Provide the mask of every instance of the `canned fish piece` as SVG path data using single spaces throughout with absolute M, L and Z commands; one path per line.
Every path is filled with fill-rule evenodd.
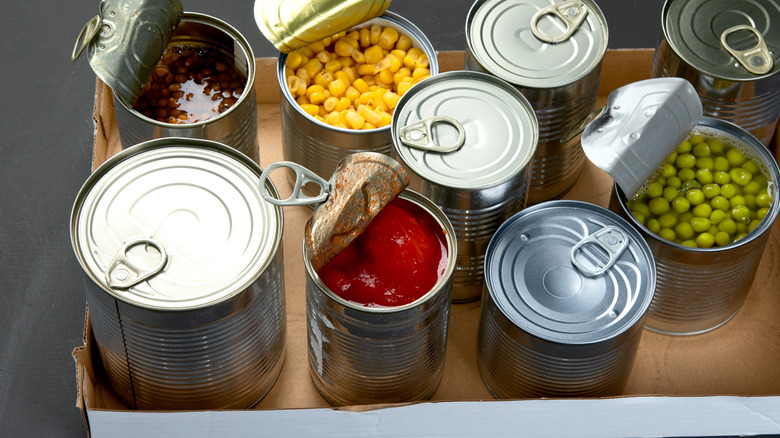
M 534 108 L 539 125 L 539 143 L 535 154 L 528 203 L 533 204 L 561 197 L 573 187 L 579 175 L 584 159 L 578 135 L 587 123 L 595 107 L 603 57 L 607 50 L 608 32 L 606 20 L 596 3 L 590 0 L 554 2 L 550 0 L 477 0 L 469 10 L 466 21 L 465 69 L 492 74 L 517 87 Z
M 460 71 L 443 73 L 421 81 L 401 98 L 393 116 L 392 131 L 395 155 L 410 173 L 410 189 L 417 191 L 441 208 L 453 225 L 458 241 L 458 254 L 453 283 L 453 301 L 458 302 L 480 299 L 484 282 L 483 268 L 486 248 L 493 234 L 503 222 L 525 206 L 530 184 L 531 165 L 538 138 L 538 125 L 532 108 L 520 92 L 504 81 L 484 73 Z
M 513 398 L 563 396 L 608 396 L 621 394 L 631 371 L 643 329 L 643 322 L 654 293 L 656 277 L 653 255 L 640 234 L 616 214 L 602 207 L 578 201 L 556 200 L 531 206 L 513 216 L 499 228 L 490 243 L 485 261 L 486 284 L 479 324 L 477 343 L 477 364 L 484 383 L 497 398 Z
M 705 116 L 724 119 L 743 128 L 755 136 L 766 146 L 770 145 L 780 113 L 780 26 L 780 3 L 776 0 L 760 0 L 748 2 L 737 2 L 722 0 L 667 0 L 664 5 L 661 22 L 663 35 L 654 55 L 652 70 L 652 77 L 681 77 L 691 82 L 701 98 Z
M 282 245 L 283 217 L 281 209 L 263 201 L 258 182 L 262 172 L 257 163 L 230 147 L 204 139 L 155 139 L 128 148 L 106 161 L 88 178 L 75 200 L 71 216 L 71 242 L 77 258 L 90 282 L 85 283 L 85 293 L 97 346 L 110 384 L 120 400 L 132 409 L 198 409 L 247 408 L 261 399 L 272 386 L 280 373 L 284 355 L 286 330 Z M 263 190 L 277 193 L 271 182 L 265 182 Z
M 291 93 L 285 79 L 285 67 L 288 55 L 281 53 L 277 65 L 277 77 L 283 97 L 280 102 L 281 108 L 283 158 L 309 169 L 322 178 L 327 179 L 332 175 L 340 161 L 352 153 L 375 152 L 391 155 L 393 148 L 389 125 L 379 128 L 364 130 L 344 129 L 324 123 L 313 118 L 300 107 Z M 435 49 L 427 38 L 413 23 L 394 13 L 388 11 L 381 16 L 362 24 L 360 28 L 377 24 L 384 27 L 391 26 L 412 39 L 413 46 L 423 51 L 428 58 L 431 76 L 437 74 L 439 70 Z M 288 172 L 288 180 L 292 184 L 295 176 Z

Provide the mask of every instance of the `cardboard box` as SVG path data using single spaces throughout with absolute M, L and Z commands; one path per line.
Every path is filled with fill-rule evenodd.
M 476 368 L 476 340 L 480 302 L 453 305 L 443 380 L 430 401 L 406 405 L 330 408 L 312 384 L 308 369 L 303 268 L 301 254 L 302 228 L 311 211 L 306 207 L 286 207 L 285 214 L 284 250 L 288 332 L 286 356 L 281 376 L 268 395 L 251 410 L 231 411 L 145 412 L 129 411 L 109 389 L 93 337 L 87 311 L 83 345 L 73 351 L 77 372 L 78 404 L 91 437 L 154 436 L 216 437 L 221 436 L 298 436 L 314 434 L 321 436 L 507 436 L 516 434 L 570 436 L 700 436 L 780 433 L 780 318 L 780 227 L 773 228 L 750 294 L 742 310 L 726 325 L 707 334 L 688 337 L 672 337 L 644 331 L 631 377 L 622 397 L 599 399 L 558 399 L 495 401 L 484 385 Z M 257 59 L 258 114 L 261 163 L 263 168 L 282 159 L 280 110 L 275 58 Z M 623 85 L 649 77 L 652 49 L 610 50 L 604 59 L 598 105 L 603 105 L 609 92 Z M 98 80 L 94 113 L 95 129 L 93 169 L 120 150 L 110 89 Z M 606 207 L 612 187 L 612 178 L 586 160 L 579 182 L 564 198 L 587 201 Z M 463 69 L 463 52 L 439 53 L 440 71 Z M 274 181 L 283 198 L 290 194 L 289 186 L 280 171 Z

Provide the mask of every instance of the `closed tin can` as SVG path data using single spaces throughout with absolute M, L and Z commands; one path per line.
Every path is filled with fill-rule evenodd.
M 584 159 L 578 135 L 587 122 L 595 107 L 601 71 L 601 62 L 607 49 L 608 31 L 606 20 L 598 6 L 591 0 L 554 2 L 550 0 L 477 0 L 469 10 L 466 21 L 465 69 L 492 74 L 514 85 L 528 100 L 536 113 L 539 125 L 539 142 L 535 155 L 528 203 L 532 204 L 561 197 L 573 187 L 579 175 Z
M 71 217 L 71 241 L 77 258 L 86 274 L 85 292 L 96 343 L 109 383 L 121 401 L 132 409 L 200 409 L 247 408 L 260 400 L 273 385 L 280 372 L 284 357 L 286 328 L 282 245 L 283 218 L 281 209 L 263 201 L 258 182 L 262 172 L 257 163 L 230 147 L 206 140 L 173 138 L 151 140 L 126 149 L 105 162 L 88 178 L 75 201 Z M 276 193 L 272 184 L 267 181 L 265 190 Z
M 485 262 L 486 281 L 477 339 L 477 365 L 486 386 L 498 398 L 513 398 L 563 396 L 607 396 L 621 394 L 631 371 L 641 336 L 646 311 L 653 297 L 656 279 L 652 253 L 640 234 L 621 218 L 605 208 L 583 202 L 557 200 L 532 206 L 515 215 L 501 226 L 490 243 Z
M 742 127 L 768 146 L 772 140 L 780 111 L 780 25 L 780 3 L 776 0 L 759 0 L 747 2 L 737 2 L 722 0 L 667 0 L 663 8 L 662 21 L 663 36 L 654 54 L 652 73 L 653 77 L 681 77 L 691 82 L 699 94 L 703 107 L 704 115 L 723 119 Z
M 366 307 L 339 297 L 325 285 L 313 268 L 304 250 L 304 264 L 306 271 L 306 293 L 308 352 L 311 375 L 315 386 L 326 400 L 333 405 L 345 405 L 402 402 L 425 400 L 433 394 L 441 380 L 446 348 L 452 287 L 452 275 L 455 265 L 456 242 L 453 229 L 446 217 L 429 199 L 409 190 L 400 193 L 399 198 L 412 202 L 430 214 L 441 226 L 446 239 L 448 259 L 444 274 L 429 292 L 409 304 L 393 307 Z
M 340 161 L 350 154 L 362 152 L 376 152 L 388 155 L 392 154 L 393 145 L 389 126 L 366 130 L 357 130 L 341 128 L 316 120 L 305 112 L 298 104 L 288 88 L 285 77 L 285 66 L 288 55 L 281 53 L 277 65 L 277 77 L 283 97 L 280 102 L 281 110 L 283 158 L 287 161 L 291 161 L 301 165 L 326 179 L 332 175 Z M 410 37 L 414 46 L 420 49 L 428 56 L 430 73 L 434 75 L 438 73 L 438 63 L 435 50 L 425 35 L 413 24 L 397 14 L 387 11 L 382 15 L 358 26 L 364 27 L 376 24 L 383 26 L 391 26 Z M 288 172 L 288 179 L 294 182 L 294 175 Z
M 747 156 L 758 162 L 769 179 L 773 201 L 767 214 L 757 227 L 743 238 L 727 246 L 707 248 L 692 248 L 668 241 L 651 232 L 632 215 L 628 207 L 626 197 L 616 184 L 608 207 L 627 219 L 646 239 L 655 257 L 658 274 L 658 281 L 655 297 L 648 312 L 646 327 L 657 332 L 679 335 L 704 333 L 721 326 L 733 317 L 743 305 L 749 292 L 772 226 L 780 210 L 780 205 L 777 201 L 777 188 L 780 181 L 780 170 L 769 151 L 760 141 L 743 129 L 729 122 L 704 116 L 691 133 L 715 138 L 736 146 Z
M 233 27 L 221 20 L 208 15 L 182 11 L 179 1 L 154 2 L 147 0 L 133 0 L 129 2 L 101 1 L 101 13 L 90 21 L 82 30 L 73 59 L 86 47 L 94 71 L 112 89 L 118 131 L 123 148 L 155 138 L 174 137 L 208 139 L 233 147 L 259 163 L 259 148 L 257 140 L 257 106 L 254 86 L 255 60 L 253 52 L 247 40 Z M 231 67 L 246 80 L 240 96 L 228 96 L 236 102 L 224 111 L 191 123 L 168 123 L 146 116 L 133 107 L 153 73 L 157 63 L 166 50 L 180 51 L 184 49 L 207 53 Z
M 435 203 L 451 221 L 458 241 L 457 262 L 453 280 L 453 301 L 461 302 L 479 299 L 485 282 L 483 272 L 485 252 L 493 234 L 504 221 L 525 207 L 531 179 L 531 166 L 538 139 L 538 126 L 534 112 L 527 100 L 519 91 L 504 81 L 493 76 L 477 72 L 458 71 L 444 73 L 425 79 L 407 92 L 400 100 L 393 116 L 392 131 L 395 154 L 410 174 L 410 187 Z

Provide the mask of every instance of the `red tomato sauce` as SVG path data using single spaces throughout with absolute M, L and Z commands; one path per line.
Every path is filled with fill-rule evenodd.
M 418 299 L 430 291 L 443 275 L 447 265 L 448 253 L 444 233 L 441 226 L 427 211 L 407 200 L 396 198 L 376 216 L 362 234 L 358 237 L 317 274 L 328 288 L 342 298 L 369 307 L 392 307 L 405 305 Z

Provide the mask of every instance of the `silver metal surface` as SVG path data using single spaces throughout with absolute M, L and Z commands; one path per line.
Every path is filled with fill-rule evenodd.
M 453 299 L 458 302 L 478 299 L 482 293 L 484 254 L 491 237 L 502 222 L 525 206 L 528 190 L 531 164 L 537 144 L 538 128 L 533 110 L 526 99 L 512 86 L 493 76 L 476 72 L 459 71 L 442 73 L 422 81 L 407 92 L 400 100 L 393 116 L 392 131 L 396 155 L 411 175 L 410 188 L 421 193 L 441 208 L 453 224 L 458 241 L 459 252 L 453 287 Z M 451 152 L 429 151 L 407 145 L 402 136 L 405 128 L 417 125 L 420 121 L 444 116 L 454 119 L 463 127 L 464 145 Z M 434 144 L 451 145 L 459 142 L 461 131 L 451 127 L 435 125 L 431 131 Z
M 486 386 L 498 398 L 561 396 L 600 396 L 620 394 L 631 370 L 647 310 L 652 300 L 656 282 L 655 266 L 652 253 L 640 234 L 617 215 L 599 206 L 578 201 L 550 201 L 527 208 L 504 223 L 491 240 L 485 262 L 486 285 L 478 335 L 478 366 Z
M 85 183 L 74 204 L 71 220 L 71 235 L 74 252 L 90 281 L 85 288 L 95 336 L 111 385 L 125 404 L 134 409 L 198 409 L 247 408 L 261 398 L 272 386 L 280 371 L 285 347 L 285 306 L 281 241 L 283 226 L 282 211 L 262 200 L 258 183 L 262 170 L 246 156 L 224 145 L 204 140 L 174 138 L 153 140 L 122 151 L 102 164 Z M 272 184 L 267 181 L 265 190 L 276 193 Z

